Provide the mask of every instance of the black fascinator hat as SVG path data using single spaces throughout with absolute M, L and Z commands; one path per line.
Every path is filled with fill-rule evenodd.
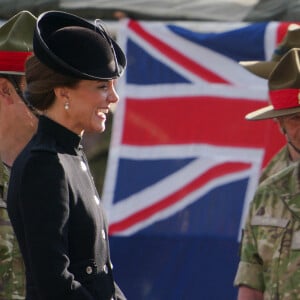
M 42 14 L 38 17 L 33 39 L 33 47 L 34 53 L 39 60 L 47 66 L 59 73 L 81 79 L 102 80 L 107 80 L 116 78 L 121 76 L 126 66 L 126 58 L 123 52 L 119 46 L 106 31 L 99 20 L 95 20 L 94 25 L 84 19 L 69 13 L 58 11 L 49 11 Z

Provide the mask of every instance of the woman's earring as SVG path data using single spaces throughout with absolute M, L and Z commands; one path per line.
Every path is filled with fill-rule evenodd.
M 64 105 L 65 110 L 69 110 L 69 103 L 67 100 Z

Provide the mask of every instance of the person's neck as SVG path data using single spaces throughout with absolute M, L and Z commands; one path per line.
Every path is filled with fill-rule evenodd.
M 296 161 L 300 160 L 300 153 L 299 153 L 289 144 L 287 144 L 290 157 L 291 161 L 295 162 Z
M 70 117 L 66 114 L 64 114 L 64 111 L 57 109 L 59 110 L 55 110 L 51 109 L 53 110 L 48 110 L 43 112 L 43 115 L 48 118 L 57 123 L 63 126 L 78 135 L 81 136 L 83 135 L 84 130 L 79 130 L 79 129 L 74 127 L 72 118 Z
M 13 163 L 16 158 L 25 146 L 29 141 L 35 132 L 36 129 L 34 124 L 32 127 L 26 128 L 25 125 L 22 129 L 20 128 L 16 129 L 16 131 L 6 132 L 6 134 L 1 134 L 0 137 L 0 157 L 3 163 L 11 167 Z
M 10 166 L 11 167 L 14 161 L 25 145 L 17 144 L 12 141 L 9 143 L 5 143 L 1 144 L 6 146 L 2 148 L 1 146 L 0 150 L 0 157 L 2 162 L 8 166 Z

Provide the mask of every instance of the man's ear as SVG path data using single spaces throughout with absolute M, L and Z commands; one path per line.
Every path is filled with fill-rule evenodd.
M 7 101 L 9 102 L 7 103 L 13 103 L 13 97 L 11 97 L 13 90 L 12 90 L 13 88 L 9 81 L 5 78 L 0 77 L 0 97 L 1 97 Z
M 274 121 L 276 121 L 278 124 L 280 131 L 283 135 L 286 135 L 286 130 L 284 124 L 284 119 L 279 117 L 280 118 L 275 118 Z

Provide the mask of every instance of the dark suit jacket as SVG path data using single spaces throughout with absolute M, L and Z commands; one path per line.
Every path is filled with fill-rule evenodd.
M 17 158 L 12 169 L 8 194 L 8 211 L 25 261 L 27 285 L 27 300 L 86 300 L 126 299 L 114 281 L 109 253 L 107 222 L 98 194 L 96 190 L 86 161 L 80 145 L 80 137 L 62 126 L 45 117 L 41 117 L 37 133 Z

